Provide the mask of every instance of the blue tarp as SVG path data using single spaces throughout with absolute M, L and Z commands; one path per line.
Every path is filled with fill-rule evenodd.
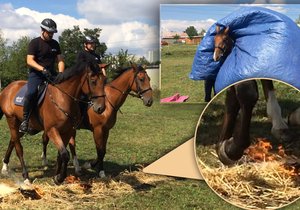
M 229 85 L 244 79 L 253 78 L 268 78 L 280 80 L 290 84 L 300 89 L 300 29 L 293 20 L 282 14 L 268 9 L 257 7 L 245 7 L 232 13 L 219 21 L 210 27 L 198 48 L 195 55 L 190 78 L 194 80 L 199 80 L 216 79 L 215 87 L 217 93 Z M 213 59 L 214 43 L 214 37 L 216 33 L 216 24 L 223 28 L 229 25 L 230 31 L 229 33 L 234 42 L 234 46 L 231 52 L 226 59 L 222 59 L 215 63 Z

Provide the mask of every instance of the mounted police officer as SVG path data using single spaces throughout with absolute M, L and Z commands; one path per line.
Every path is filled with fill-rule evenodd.
M 99 64 L 101 64 L 101 62 L 100 55 L 99 55 L 95 52 L 96 48 L 96 40 L 94 37 L 90 36 L 85 36 L 84 41 L 84 50 L 78 53 L 77 58 L 77 62 L 81 63 L 84 62 L 89 64 L 96 70 L 100 70 Z M 104 76 L 106 76 L 106 73 L 104 68 L 101 68 L 101 70 Z
M 59 44 L 53 37 L 54 33 L 57 33 L 57 25 L 52 19 L 46 18 L 41 23 L 41 36 L 33 39 L 29 44 L 28 48 L 27 61 L 27 65 L 29 66 L 28 87 L 27 91 L 24 98 L 23 120 L 19 128 L 19 132 L 27 133 L 30 115 L 34 106 L 36 106 L 37 100 L 38 86 L 48 79 L 57 74 L 54 65 L 57 61 L 59 72 L 63 72 L 65 67 L 64 61 L 61 52 Z

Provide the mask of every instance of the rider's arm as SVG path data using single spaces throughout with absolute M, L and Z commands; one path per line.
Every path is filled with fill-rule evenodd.
M 27 65 L 33 68 L 38 71 L 43 71 L 44 67 L 40 65 L 34 60 L 35 56 L 33 55 L 27 55 Z
M 63 72 L 65 68 L 65 65 L 63 56 L 60 54 L 58 55 L 57 56 L 58 70 L 59 72 Z

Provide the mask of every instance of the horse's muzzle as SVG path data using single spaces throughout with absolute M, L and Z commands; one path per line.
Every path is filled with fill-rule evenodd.
M 153 102 L 153 99 L 151 98 L 145 99 L 147 98 L 142 98 L 143 100 L 144 105 L 148 107 L 152 106 Z
M 101 105 L 93 104 L 93 108 L 94 112 L 97 112 L 95 113 L 99 114 L 103 113 L 105 109 L 105 105 Z

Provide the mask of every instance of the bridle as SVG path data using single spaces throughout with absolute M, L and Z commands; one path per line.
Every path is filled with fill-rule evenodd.
M 148 78 L 147 72 L 144 70 L 140 70 L 136 72 L 135 71 L 134 77 L 132 81 L 130 86 L 129 87 L 126 91 L 123 91 L 114 86 L 110 84 L 107 84 L 107 86 L 117 90 L 124 95 L 128 94 L 134 97 L 136 97 L 142 99 L 143 99 L 143 94 L 147 92 L 147 91 L 151 91 L 153 89 L 150 87 L 148 88 L 143 90 L 140 86 L 138 81 L 137 74 L 140 72 L 144 72 Z M 134 83 L 136 83 L 137 89 L 136 93 L 131 93 L 132 87 Z
M 227 53 L 230 53 L 227 51 L 230 51 L 232 47 L 233 41 L 229 36 L 227 38 L 222 41 L 223 42 L 225 42 L 224 47 L 221 47 L 220 44 L 222 43 L 219 43 L 219 45 L 215 46 L 214 49 L 218 49 L 222 51 L 222 56 Z
M 88 101 L 84 100 L 82 100 L 79 98 L 75 97 L 71 95 L 65 91 L 52 81 L 49 80 L 51 79 L 48 79 L 54 87 L 64 94 L 71 98 L 74 102 L 79 103 L 79 102 L 84 103 L 89 105 L 87 106 L 93 106 L 94 104 L 93 100 L 94 100 L 100 97 L 104 97 L 106 96 L 105 93 L 102 95 L 89 95 Z M 78 120 L 62 108 L 57 103 L 54 99 L 49 89 L 48 88 L 48 93 L 51 101 L 66 117 L 71 119 L 73 122 L 76 121 L 78 122 L 73 124 L 73 129 L 76 129 L 79 125 L 83 117 L 82 115 L 82 118 Z M 81 90 L 86 82 L 88 81 L 88 86 L 90 94 L 91 92 L 91 80 L 87 71 L 86 76 L 86 77 L 84 81 L 81 85 Z M 100 77 L 99 75 L 98 79 Z

